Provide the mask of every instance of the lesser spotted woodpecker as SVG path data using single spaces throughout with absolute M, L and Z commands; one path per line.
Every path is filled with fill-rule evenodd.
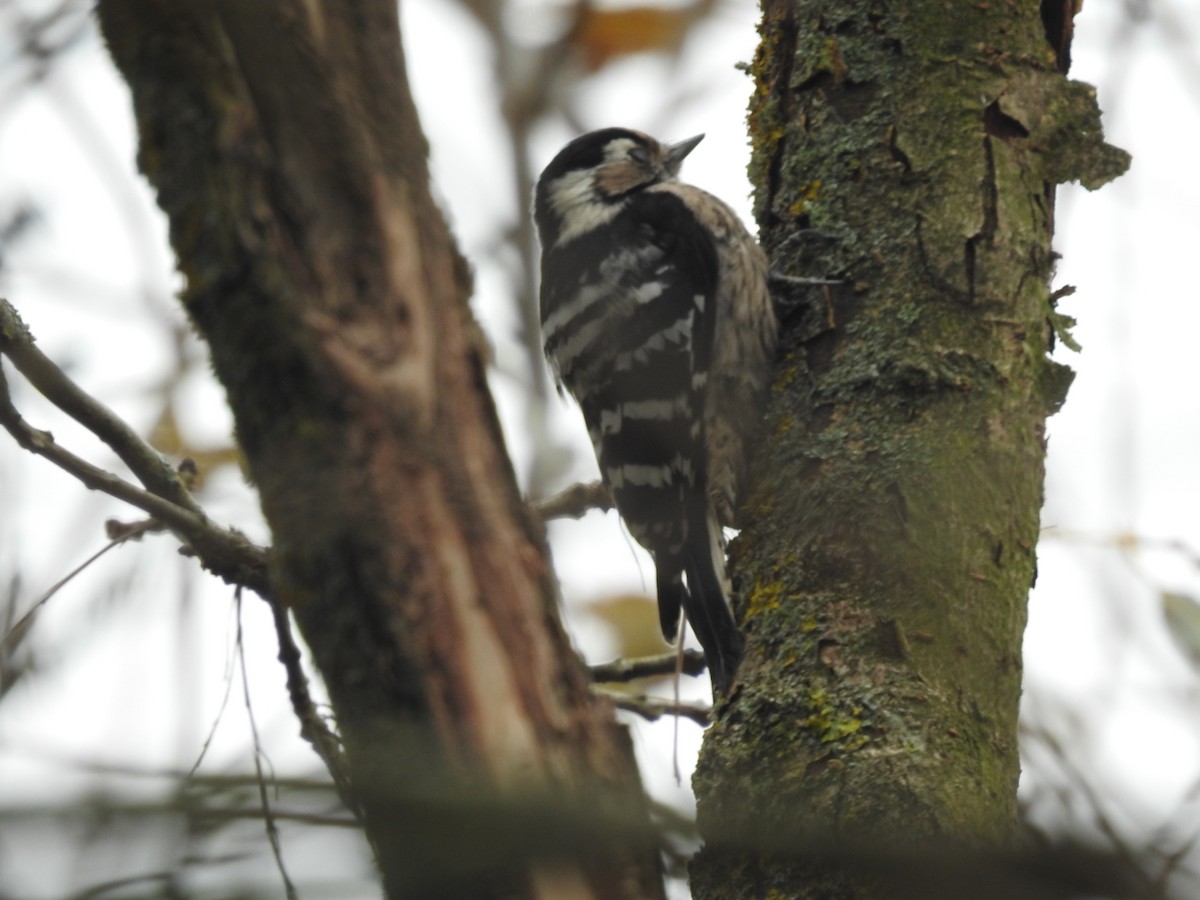
M 543 171 L 536 186 L 534 212 L 542 248 L 540 308 L 545 350 L 559 380 L 580 404 L 605 482 L 631 534 L 655 558 L 660 625 L 668 641 L 676 637 L 681 608 L 705 651 L 715 692 L 727 693 L 743 650 L 743 639 L 730 607 L 722 525 L 732 527 L 776 346 L 777 322 L 768 289 L 766 256 L 730 208 L 714 196 L 677 178 L 681 163 L 704 135 L 667 146 L 633 130 L 610 128 L 585 134 L 568 143 Z

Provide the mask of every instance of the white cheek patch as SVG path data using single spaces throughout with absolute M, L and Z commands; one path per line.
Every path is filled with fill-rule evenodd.
M 594 171 L 587 170 L 570 172 L 552 182 L 549 187 L 548 196 L 556 216 L 563 226 L 553 246 L 559 249 L 580 236 L 609 223 L 621 212 L 625 205 L 625 201 L 601 202 L 595 199 Z
M 619 138 L 608 143 L 604 150 L 604 162 L 596 169 L 578 170 L 567 173 L 549 184 L 548 195 L 549 201 L 562 227 L 554 246 L 559 247 L 613 220 L 626 205 L 622 200 L 601 201 L 597 199 L 597 194 L 618 195 L 647 180 L 647 175 L 643 169 L 631 160 L 629 154 L 639 143 L 629 138 Z
M 560 216 L 575 206 L 589 199 L 592 189 L 592 178 L 593 172 L 589 170 L 577 170 L 569 172 L 550 183 L 548 191 L 548 196 L 551 204 Z

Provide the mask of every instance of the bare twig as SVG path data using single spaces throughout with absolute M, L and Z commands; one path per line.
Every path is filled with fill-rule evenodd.
M 5 685 L 9 682 L 6 674 L 8 667 L 8 659 L 24 639 L 41 608 L 62 588 L 102 556 L 115 547 L 130 540 L 136 540 L 149 531 L 162 527 L 155 520 L 151 519 L 138 524 L 140 528 L 129 526 L 120 534 L 109 533 L 110 541 L 99 550 L 53 585 L 36 600 L 28 611 L 9 628 L 0 642 L 0 685 Z M 4 410 L 0 407 L 0 417 Z M 0 405 L 4 399 L 0 397 Z
M 145 490 L 81 458 L 56 443 L 51 433 L 30 427 L 13 405 L 4 373 L 0 368 L 0 425 L 12 435 L 20 447 L 45 458 L 92 489 L 100 491 L 128 503 L 148 514 L 183 540 L 205 568 L 230 583 L 242 585 L 267 598 L 271 591 L 266 551 L 235 531 L 220 528 L 209 520 L 178 474 L 147 444 L 121 420 L 75 385 L 60 369 L 34 346 L 33 338 L 7 301 L 0 300 L 0 353 L 10 359 L 36 389 L 67 414 L 93 432 L 120 456 L 145 486 Z
M 272 808 L 269 812 L 270 818 L 276 822 L 288 822 L 312 826 L 357 829 L 361 828 L 361 824 L 354 818 L 341 815 L 328 815 L 308 812 L 294 811 Z M 242 820 L 253 821 L 266 818 L 268 814 L 264 809 L 257 807 L 234 807 L 223 809 L 204 809 L 202 815 L 205 820 L 213 821 Z
M 106 536 L 113 542 L 138 541 L 145 535 L 149 533 L 166 531 L 165 526 L 156 519 L 151 518 L 128 522 L 123 522 L 117 519 L 107 519 L 104 524 Z
M 1200 551 L 1181 539 L 1149 537 L 1130 532 L 1097 533 L 1047 526 L 1042 529 L 1042 536 L 1071 543 L 1103 546 L 1127 552 L 1143 550 L 1159 551 L 1177 554 L 1193 567 L 1200 568 Z
M 7 806 L 0 809 L 0 823 L 7 825 L 33 820 L 82 818 L 99 813 L 114 813 L 133 817 L 138 816 L 185 815 L 208 824 L 227 821 L 258 821 L 264 818 L 264 811 L 258 807 L 218 807 L 202 804 L 192 804 L 173 796 L 165 802 L 125 802 L 91 799 L 85 804 L 74 802 L 64 803 L 60 806 L 43 805 L 30 808 Z M 270 815 L 277 821 L 320 827 L 356 829 L 362 827 L 355 819 L 341 815 L 315 813 L 308 811 L 273 808 Z M 104 896 L 93 887 L 92 892 L 82 896 L 97 897 Z M 328 782 L 320 786 L 328 790 Z
M 711 708 L 697 704 L 680 703 L 644 694 L 628 694 L 607 690 L 599 686 L 594 686 L 593 691 L 610 699 L 617 708 L 634 713 L 649 721 L 655 721 L 665 715 L 684 716 L 703 726 L 710 724 Z
M 828 279 L 822 278 L 793 276 L 771 270 L 768 277 L 771 284 L 798 286 L 825 286 L 845 284 L 845 279 Z
M 82 482 L 89 489 L 98 490 L 131 504 L 174 528 L 183 529 L 194 525 L 197 518 L 194 514 L 165 499 L 154 495 L 76 456 L 56 443 L 51 433 L 33 428 L 20 415 L 13 405 L 2 370 L 0 370 L 0 423 L 14 438 L 22 448 L 47 459 Z
M 7 88 L 0 95 L 0 111 L 8 111 L 28 88 L 35 83 L 46 83 L 56 61 L 87 34 L 89 23 L 88 4 L 71 0 L 66 0 L 40 14 L 27 16 L 16 4 L 0 4 L 6 20 L 1 27 L 19 43 L 19 49 L 10 53 L 6 62 Z
M 1169 896 L 1172 877 L 1182 868 L 1186 859 L 1191 856 L 1200 838 L 1200 834 L 1193 833 L 1188 839 L 1180 844 L 1175 851 L 1165 854 L 1161 868 L 1153 878 L 1150 886 L 1146 894 L 1146 900 L 1160 900 Z
M 253 758 L 260 801 L 266 833 L 288 900 L 298 900 L 296 889 L 289 876 L 283 859 L 280 838 L 276 819 L 271 810 L 268 794 L 267 781 L 263 771 L 262 760 L 265 754 L 261 744 L 251 699 L 244 649 L 241 610 L 241 587 L 235 589 L 237 612 L 236 646 L 240 667 L 243 691 L 243 697 L 253 741 Z
M 1105 802 L 1055 734 L 1046 729 L 1033 730 L 1022 727 L 1022 735 L 1034 734 L 1052 754 L 1059 768 L 1073 787 L 1089 804 L 1093 817 L 1093 823 L 1110 845 L 1114 862 L 1119 863 L 1137 883 L 1139 888 L 1138 896 L 1155 896 L 1147 893 L 1154 885 L 1154 879 L 1144 866 L 1148 861 L 1144 854 L 1127 840 L 1109 813 Z
M 114 413 L 80 388 L 54 363 L 38 349 L 31 334 L 12 306 L 0 298 L 0 350 L 42 395 L 66 414 L 89 430 L 112 449 L 148 491 L 193 514 L 203 516 L 203 509 L 187 490 L 171 465 Z
M 674 651 L 660 655 L 628 659 L 619 659 L 589 667 L 594 681 L 601 683 L 611 683 L 626 682 L 639 678 L 669 675 L 676 673 L 677 655 Z M 695 676 L 705 672 L 706 664 L 704 654 L 699 650 L 685 649 L 682 654 L 681 674 Z
M 329 728 L 312 699 L 307 678 L 301 664 L 301 653 L 292 633 L 287 609 L 275 599 L 270 602 L 279 646 L 278 658 L 286 670 L 289 695 L 294 713 L 301 724 L 301 736 L 308 741 L 325 765 L 332 778 L 340 799 L 362 824 L 364 814 L 361 805 L 352 789 L 348 766 L 339 737 Z
M 580 518 L 593 509 L 607 511 L 613 508 L 614 504 L 609 490 L 600 480 L 588 483 L 580 483 L 573 485 L 550 497 L 533 503 L 532 508 L 546 520 L 557 518 Z
M 43 743 L 30 739 L 22 743 L 20 747 L 12 746 L 5 748 L 10 755 L 15 754 L 45 762 L 52 761 L 57 765 L 84 773 L 135 779 L 162 780 L 177 782 L 187 781 L 191 786 L 201 788 L 205 795 L 231 791 L 240 793 L 240 789 L 255 786 L 257 782 L 255 773 L 195 774 L 189 770 L 168 766 L 157 766 L 97 760 L 84 753 L 71 753 L 52 743 Z M 276 776 L 273 780 L 274 787 L 281 792 L 329 795 L 330 783 L 326 780 L 317 778 Z
M 225 687 L 221 702 L 212 722 L 209 732 L 204 741 L 191 768 L 183 778 L 183 782 L 192 782 L 196 776 L 211 746 L 223 717 L 232 693 L 233 681 L 232 661 L 227 666 L 225 674 Z M 240 607 L 238 608 L 239 620 L 238 624 L 240 629 Z

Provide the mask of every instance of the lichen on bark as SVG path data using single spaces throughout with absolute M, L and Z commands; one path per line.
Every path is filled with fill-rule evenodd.
M 1093 188 L 1123 171 L 1129 157 L 1102 142 L 1094 92 L 1060 76 L 1034 1 L 949 8 L 940 2 L 895 3 L 764 0 L 750 117 L 756 216 L 777 272 L 842 280 L 833 288 L 788 289 L 780 360 L 744 529 L 733 549 L 735 584 L 750 642 L 736 689 L 707 738 L 696 777 L 701 826 L 711 843 L 692 866 L 695 897 L 763 896 L 765 886 L 791 885 L 793 897 L 873 897 L 882 889 L 819 854 L 828 848 L 940 840 L 996 848 L 1012 840 L 1016 821 L 1017 721 L 1026 597 L 1033 579 L 1042 492 L 1045 419 L 1061 402 L 1070 374 L 1048 356 L 1055 334 L 1050 293 L 1053 184 L 1073 178 Z M 779 853 L 747 851 L 757 838 Z

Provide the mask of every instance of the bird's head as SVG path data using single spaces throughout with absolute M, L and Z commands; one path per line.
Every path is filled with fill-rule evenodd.
M 697 135 L 675 144 L 664 144 L 641 132 L 619 128 L 608 128 L 584 134 L 569 142 L 544 169 L 536 185 L 534 210 L 543 246 L 565 242 L 608 221 L 617 214 L 631 195 L 655 184 L 676 180 L 683 160 L 705 136 Z

